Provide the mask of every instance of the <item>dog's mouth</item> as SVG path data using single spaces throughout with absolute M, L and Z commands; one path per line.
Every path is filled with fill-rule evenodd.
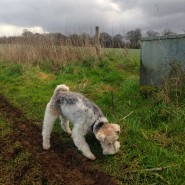
M 118 153 L 118 152 L 120 148 L 120 142 L 116 141 L 112 144 L 102 146 L 103 150 L 103 154 L 106 155 L 113 155 L 117 153 Z

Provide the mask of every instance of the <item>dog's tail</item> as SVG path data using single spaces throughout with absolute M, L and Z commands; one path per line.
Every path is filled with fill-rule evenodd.
M 54 92 L 54 95 L 60 92 L 64 92 L 69 91 L 69 87 L 64 84 L 60 85 L 57 85 L 57 86 Z

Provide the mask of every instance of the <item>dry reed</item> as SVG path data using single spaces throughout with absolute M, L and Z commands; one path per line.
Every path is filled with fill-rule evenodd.
M 2 60 L 15 63 L 36 64 L 40 64 L 42 62 L 50 60 L 51 61 L 56 64 L 65 64 L 66 62 L 73 61 L 81 60 L 87 57 L 92 56 L 97 56 L 96 47 L 88 41 L 88 37 L 86 41 L 85 39 L 85 44 L 82 48 L 82 46 L 75 46 L 71 44 L 75 42 L 73 40 L 69 39 L 64 43 L 57 43 L 56 45 L 56 39 L 49 38 L 45 37 L 41 38 L 37 38 L 26 38 L 22 41 L 19 40 L 3 44 L 0 44 L 0 60 Z

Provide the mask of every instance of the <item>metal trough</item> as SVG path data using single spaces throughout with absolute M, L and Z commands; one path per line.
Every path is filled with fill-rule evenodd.
M 152 85 L 158 87 L 160 87 L 165 81 L 169 74 L 171 70 L 171 64 L 174 62 L 178 63 L 178 64 L 184 68 L 185 68 L 185 34 L 180 34 L 178 35 L 163 36 L 155 37 L 142 38 L 141 43 L 141 49 L 140 70 L 140 85 L 143 86 L 148 85 Z

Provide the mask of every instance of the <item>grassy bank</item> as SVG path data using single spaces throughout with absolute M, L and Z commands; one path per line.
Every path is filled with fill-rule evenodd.
M 185 108 L 183 103 L 176 104 L 174 98 L 166 102 L 160 92 L 155 93 L 145 99 L 140 93 L 139 82 L 139 50 L 128 50 L 107 50 L 104 55 L 99 58 L 93 56 L 85 57 L 80 60 L 76 60 L 55 65 L 52 60 L 48 60 L 35 64 L 34 62 L 30 64 L 18 63 L 14 64 L 4 61 L 0 61 L 0 92 L 6 96 L 14 105 L 21 109 L 28 118 L 34 120 L 35 123 L 41 126 L 45 107 L 53 93 L 54 88 L 59 84 L 65 83 L 74 91 L 80 92 L 96 103 L 102 110 L 111 122 L 115 122 L 120 124 L 123 130 L 120 137 L 121 149 L 117 155 L 113 156 L 100 156 L 101 151 L 100 146 L 95 142 L 93 136 L 89 135 L 87 139 L 91 146 L 94 153 L 99 156 L 97 161 L 93 162 L 93 168 L 99 168 L 113 176 L 118 180 L 120 184 L 183 184 L 185 177 L 185 144 L 184 140 L 185 134 Z M 63 132 L 56 123 L 55 130 L 60 133 Z M 125 119 L 122 118 L 131 113 L 133 113 Z M 71 142 L 68 138 L 65 142 Z

